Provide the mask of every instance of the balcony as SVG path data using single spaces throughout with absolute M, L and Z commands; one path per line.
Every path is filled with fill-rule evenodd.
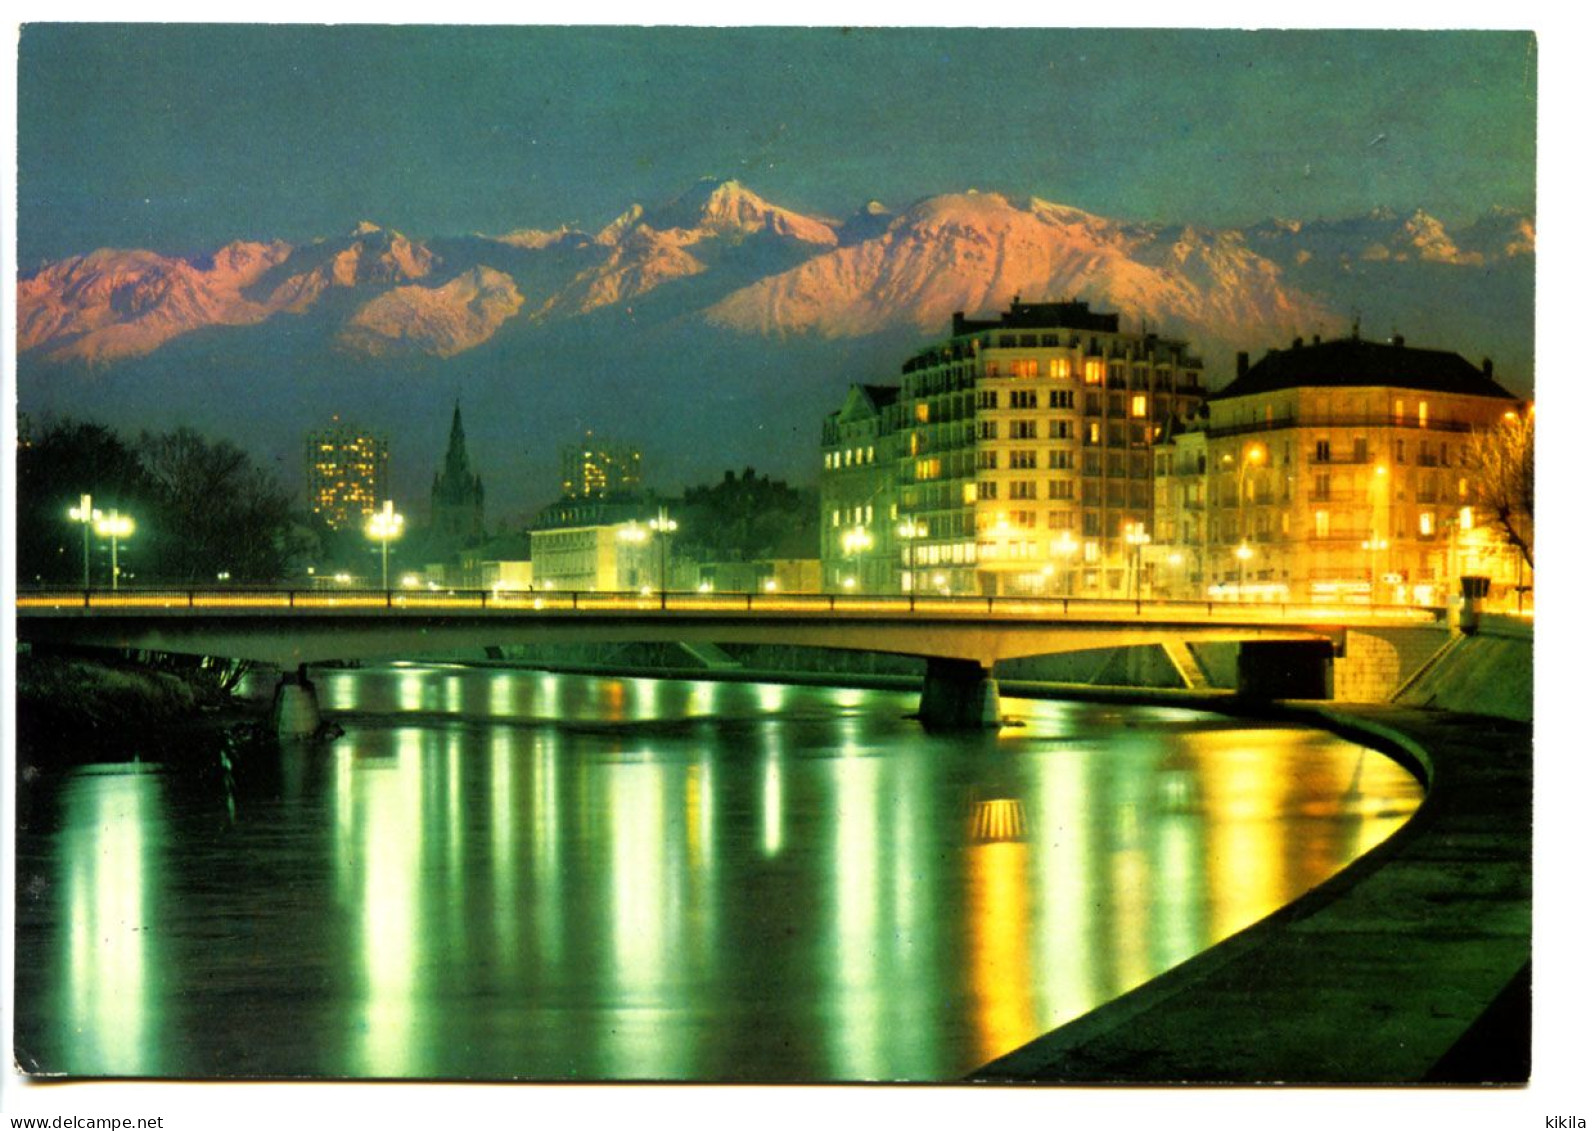
M 1418 430 L 1416 422 L 1410 419 L 1386 415 L 1348 415 L 1344 416 L 1285 416 L 1222 427 L 1213 427 L 1208 430 L 1209 437 L 1218 438 L 1297 428 L 1362 428 L 1366 429 L 1387 428 Z M 1476 428 L 1472 423 L 1430 420 L 1422 432 L 1470 433 Z

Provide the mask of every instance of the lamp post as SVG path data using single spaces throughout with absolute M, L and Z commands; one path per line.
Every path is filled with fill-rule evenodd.
M 1261 444 L 1253 444 L 1246 447 L 1237 468 L 1237 500 L 1240 543 L 1235 553 L 1239 563 L 1238 599 L 1245 600 L 1245 563 L 1254 553 L 1247 544 L 1246 507 L 1246 473 L 1250 466 L 1262 465 L 1266 457 L 1266 450 Z M 1227 454 L 1223 457 L 1225 462 L 1232 462 L 1233 457 Z
M 1245 600 L 1244 590 L 1246 563 L 1253 555 L 1254 551 L 1243 539 L 1234 551 L 1238 562 L 1239 582 L 1237 600 Z
M 873 536 L 861 526 L 856 526 L 845 534 L 842 539 L 844 554 L 853 559 L 854 577 L 845 579 L 844 587 L 862 589 L 861 569 L 860 564 L 861 555 L 873 546 Z
M 1127 547 L 1133 547 L 1133 554 L 1135 581 L 1135 602 L 1139 606 L 1141 599 L 1142 575 L 1142 549 L 1150 540 L 1150 535 L 1147 533 L 1143 522 L 1127 522 L 1124 526 L 1124 539 Z
M 649 588 L 641 583 L 642 570 L 637 560 L 639 549 L 649 537 L 649 532 L 633 520 L 622 525 L 616 535 L 621 542 L 633 547 L 633 551 L 626 558 L 628 572 L 638 583 L 638 589 L 645 594 Z
M 928 528 L 925 523 L 916 521 L 910 517 L 905 517 L 896 528 L 896 533 L 906 544 L 909 585 L 907 590 L 913 594 L 916 590 L 916 566 L 913 541 L 927 536 Z
M 1079 549 L 1079 544 L 1070 533 L 1065 532 L 1052 542 L 1051 547 L 1054 555 L 1064 559 L 1065 597 L 1073 596 L 1074 591 L 1073 574 L 1073 557 Z
M 388 557 L 389 545 L 402 531 L 404 520 L 403 516 L 393 510 L 392 500 L 386 500 L 381 511 L 373 513 L 367 523 L 366 532 L 368 536 L 380 542 L 382 550 L 382 588 L 385 592 L 388 588 Z
M 123 515 L 114 509 L 107 515 L 101 516 L 95 511 L 95 531 L 102 537 L 111 539 L 111 587 L 114 592 L 119 586 L 119 578 L 120 574 L 118 556 L 119 541 L 128 537 L 133 533 L 135 526 L 131 517 Z
M 649 520 L 649 527 L 659 539 L 659 587 L 662 598 L 668 588 L 666 546 L 666 537 L 678 529 L 678 522 L 668 516 L 668 508 L 661 506 L 656 517 Z
M 84 494 L 80 496 L 80 505 L 69 510 L 69 518 L 83 526 L 83 586 L 86 592 L 91 587 L 90 558 L 90 529 L 101 517 L 100 512 L 93 508 L 91 495 Z

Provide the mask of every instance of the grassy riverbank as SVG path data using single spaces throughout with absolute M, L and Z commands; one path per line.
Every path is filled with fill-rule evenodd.
M 125 756 L 146 756 L 168 743 L 172 735 L 197 728 L 229 725 L 251 719 L 253 709 L 232 697 L 227 671 L 197 663 L 161 665 L 108 657 L 22 653 L 15 657 L 15 703 L 18 745 L 22 751 L 51 751 L 52 757 L 73 760 L 74 751 L 98 756 L 119 751 Z

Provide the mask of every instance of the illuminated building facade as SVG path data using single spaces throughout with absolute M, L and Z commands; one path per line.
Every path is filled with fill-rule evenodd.
M 873 541 L 871 549 L 891 563 L 889 583 L 865 569 L 861 587 L 874 591 L 982 594 L 1127 595 L 1153 521 L 1152 447 L 1164 422 L 1193 412 L 1204 395 L 1202 364 L 1181 341 L 1120 330 L 1118 314 L 1091 312 L 1083 302 L 1024 303 L 1017 299 L 994 320 L 974 320 L 955 313 L 949 338 L 918 353 L 902 365 L 902 383 L 889 403 L 881 403 L 873 458 L 865 442 L 872 421 L 856 396 L 826 422 L 822 479 L 822 551 L 828 588 L 846 574 L 860 527 Z
M 580 444 L 565 447 L 561 452 L 562 492 L 565 499 L 583 499 L 630 495 L 639 492 L 642 484 L 641 453 L 635 446 L 610 440 L 596 439 L 589 430 Z
M 659 572 L 666 559 L 661 554 L 655 537 L 645 524 L 634 522 L 530 530 L 530 570 L 533 583 L 537 589 L 582 592 L 634 591 L 659 586 Z
M 895 589 L 894 520 L 896 512 L 897 465 L 891 421 L 899 390 L 893 386 L 855 385 L 850 388 L 841 409 L 827 417 L 823 427 L 825 465 L 820 482 L 822 516 L 821 537 L 822 585 L 828 591 L 886 592 Z
M 334 530 L 358 530 L 389 494 L 388 473 L 389 452 L 387 438 L 341 423 L 335 415 L 332 428 L 308 434 L 306 441 L 307 494 L 312 513 Z
M 1164 438 L 1156 460 L 1160 505 L 1153 539 L 1169 595 L 1270 600 L 1443 604 L 1462 575 L 1491 576 L 1497 585 L 1511 585 L 1515 559 L 1473 516 L 1477 486 L 1466 463 L 1470 436 L 1524 406 L 1494 379 L 1490 361 L 1478 368 L 1453 352 L 1408 347 L 1399 336 L 1386 343 L 1349 338 L 1271 350 L 1255 366 L 1241 353 L 1235 380 L 1207 400 L 1206 419 L 1192 418 Z

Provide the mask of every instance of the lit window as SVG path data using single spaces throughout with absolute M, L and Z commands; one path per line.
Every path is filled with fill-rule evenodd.
M 977 496 L 977 488 L 976 483 L 965 483 L 963 487 L 963 500 L 965 504 L 975 503 Z
M 1464 530 L 1471 530 L 1474 525 L 1473 508 L 1470 506 L 1465 506 L 1460 509 L 1458 519 L 1460 528 Z
M 1328 510 L 1319 510 L 1314 513 L 1315 533 L 1316 538 L 1328 538 L 1330 530 L 1330 516 Z
M 1134 417 L 1145 417 L 1147 413 L 1147 397 L 1139 394 L 1132 397 L 1131 408 L 1131 415 Z
M 1101 384 L 1103 377 L 1103 362 L 1099 359 L 1088 359 L 1085 363 L 1084 380 L 1085 384 Z
M 1428 406 L 1426 401 L 1420 401 L 1418 405 L 1418 426 L 1426 429 L 1428 421 Z
M 929 422 L 929 404 L 925 402 L 918 402 L 915 406 L 915 417 L 918 422 L 925 423 Z
M 1054 358 L 1049 360 L 1049 378 L 1068 378 L 1070 374 L 1070 363 L 1068 358 Z
M 1421 512 L 1419 516 L 1419 531 L 1421 535 L 1427 536 L 1434 534 L 1434 516 L 1433 512 Z

